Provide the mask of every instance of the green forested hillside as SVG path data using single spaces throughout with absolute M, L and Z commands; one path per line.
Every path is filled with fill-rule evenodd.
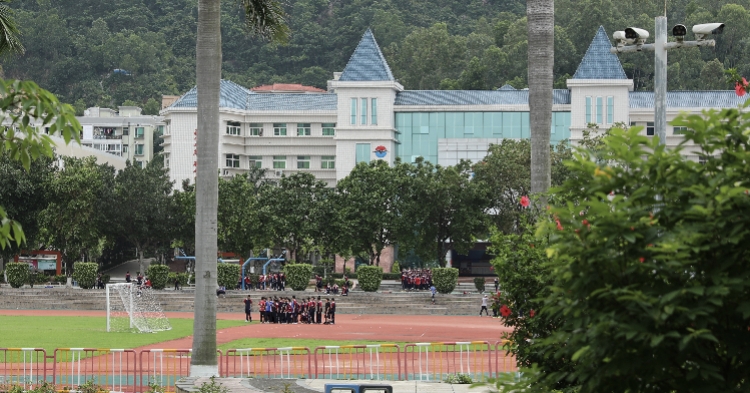
M 341 71 L 365 29 L 371 26 L 397 78 L 409 89 L 492 89 L 508 82 L 517 87 L 526 86 L 526 33 L 524 0 L 289 0 L 286 7 L 293 36 L 288 46 L 271 45 L 247 35 L 237 1 L 223 0 L 223 29 L 224 77 L 246 86 L 275 82 L 300 83 L 323 87 L 334 71 Z M 12 4 L 27 54 L 1 61 L 5 77 L 34 80 L 81 110 L 89 105 L 118 106 L 128 99 L 144 105 L 149 98 L 160 99 L 161 94 L 181 94 L 194 85 L 194 60 L 197 0 L 18 0 Z M 695 24 L 720 21 L 728 24 L 723 36 L 718 37 L 716 48 L 677 50 L 669 52 L 669 89 L 728 89 L 722 70 L 735 66 L 744 75 L 750 75 L 747 33 L 750 29 L 750 0 L 668 0 L 669 23 Z M 616 2 L 609 0 L 556 0 L 556 86 L 562 88 L 568 75 L 572 75 L 599 25 L 603 25 L 608 33 L 634 25 L 653 31 L 653 17 L 663 12 L 664 1 Z M 635 79 L 636 89 L 651 89 L 653 64 L 652 53 L 620 55 L 627 74 Z M 114 73 L 115 69 L 125 70 L 130 74 Z

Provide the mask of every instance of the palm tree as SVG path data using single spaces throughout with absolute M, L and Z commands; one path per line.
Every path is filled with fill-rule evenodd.
M 538 193 L 546 192 L 551 183 L 550 144 L 550 136 L 552 112 L 552 100 L 554 49 L 554 0 L 527 0 L 528 50 L 528 73 L 531 141 L 531 193 Z
M 19 39 L 20 34 L 15 21 L 13 18 L 13 11 L 4 3 L 9 3 L 11 0 L 0 0 L 0 55 L 13 54 L 23 54 L 25 50 Z
M 196 260 L 195 274 L 196 282 L 193 347 L 190 376 L 208 376 L 219 375 L 216 354 L 216 319 L 217 257 L 218 165 L 218 143 L 220 132 L 219 104 L 220 96 L 221 62 L 220 0 L 198 0 L 198 25 L 196 50 L 197 106 L 198 119 L 197 127 L 196 218 L 195 228 Z M 247 27 L 255 34 L 277 41 L 285 41 L 290 33 L 284 21 L 284 12 L 278 0 L 239 0 L 245 12 Z

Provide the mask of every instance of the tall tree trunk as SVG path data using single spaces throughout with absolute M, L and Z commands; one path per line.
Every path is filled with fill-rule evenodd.
M 218 177 L 218 142 L 220 126 L 219 111 L 221 64 L 220 0 L 198 0 L 198 24 L 196 54 L 196 66 L 198 109 L 196 200 L 195 240 L 196 244 L 196 286 L 193 346 L 190 376 L 218 376 L 216 333 L 217 245 Z
M 528 40 L 528 72 L 531 140 L 531 193 L 538 193 L 546 192 L 551 185 L 550 140 L 552 109 L 552 99 L 554 52 L 554 0 L 527 0 Z

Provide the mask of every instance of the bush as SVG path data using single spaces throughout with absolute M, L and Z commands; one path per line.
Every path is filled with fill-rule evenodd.
M 445 382 L 451 384 L 470 384 L 474 383 L 470 375 L 466 374 L 457 373 L 455 374 L 450 374 L 446 376 Z
M 433 268 L 432 271 L 433 283 L 439 293 L 444 294 L 448 294 L 452 292 L 455 288 L 457 284 L 458 276 L 458 268 Z
M 234 289 L 236 288 L 241 276 L 241 268 L 239 264 L 227 263 L 217 263 L 217 282 L 219 286 L 223 286 L 227 289 Z
M 151 281 L 151 288 L 158 290 L 163 290 L 168 283 L 168 279 L 170 271 L 168 265 L 156 264 L 151 264 L 146 270 L 145 274 L 147 278 Z
M 302 291 L 306 289 L 312 276 L 312 265 L 306 264 L 286 264 L 284 267 L 284 271 L 286 278 L 286 285 L 296 291 Z
M 485 278 L 483 277 L 476 277 L 472 280 L 474 281 L 475 288 L 481 293 L 485 291 Z
M 176 278 L 178 280 L 181 287 L 184 286 L 188 285 L 189 275 L 188 273 L 178 273 L 170 272 L 168 276 L 167 285 L 169 286 L 173 286 Z
M 381 268 L 376 266 L 361 266 L 358 270 L 358 275 L 359 285 L 362 290 L 366 292 L 374 292 L 378 290 L 380 286 L 383 276 L 383 272 Z
M 383 273 L 383 280 L 395 280 L 400 281 L 401 277 L 401 274 L 399 273 Z
M 28 281 L 29 273 L 29 265 L 25 263 L 19 263 L 13 262 L 6 265 L 6 269 L 8 282 L 12 288 L 19 288 L 23 286 Z
M 110 282 L 111 278 L 112 277 L 108 274 L 102 274 L 101 278 L 104 285 L 106 285 Z
M 91 262 L 75 262 L 73 268 L 73 279 L 77 282 L 79 287 L 83 289 L 90 289 L 95 287 L 97 278 L 98 264 Z
M 67 276 L 63 275 L 55 275 L 52 280 L 53 283 L 58 284 L 64 285 L 67 284 Z
M 391 267 L 390 273 L 396 273 L 400 274 L 401 273 L 399 261 L 395 261 Z

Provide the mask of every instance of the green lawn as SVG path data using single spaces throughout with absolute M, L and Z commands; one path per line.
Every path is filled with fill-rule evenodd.
M 53 354 L 55 348 L 119 348 L 130 349 L 142 346 L 185 337 L 192 335 L 193 319 L 169 319 L 172 330 L 154 333 L 132 333 L 106 332 L 106 317 L 75 317 L 15 316 L 0 316 L 0 347 L 9 348 L 44 348 L 49 356 Z M 218 329 L 243 325 L 244 321 L 217 320 Z
M 355 340 L 331 340 L 309 339 L 281 338 L 242 338 L 244 339 L 235 340 L 219 346 L 219 347 L 225 354 L 227 349 L 262 348 L 295 347 L 308 347 L 312 353 L 317 346 L 332 346 L 376 344 L 393 343 L 393 342 Z M 397 342 L 402 348 L 405 343 Z

